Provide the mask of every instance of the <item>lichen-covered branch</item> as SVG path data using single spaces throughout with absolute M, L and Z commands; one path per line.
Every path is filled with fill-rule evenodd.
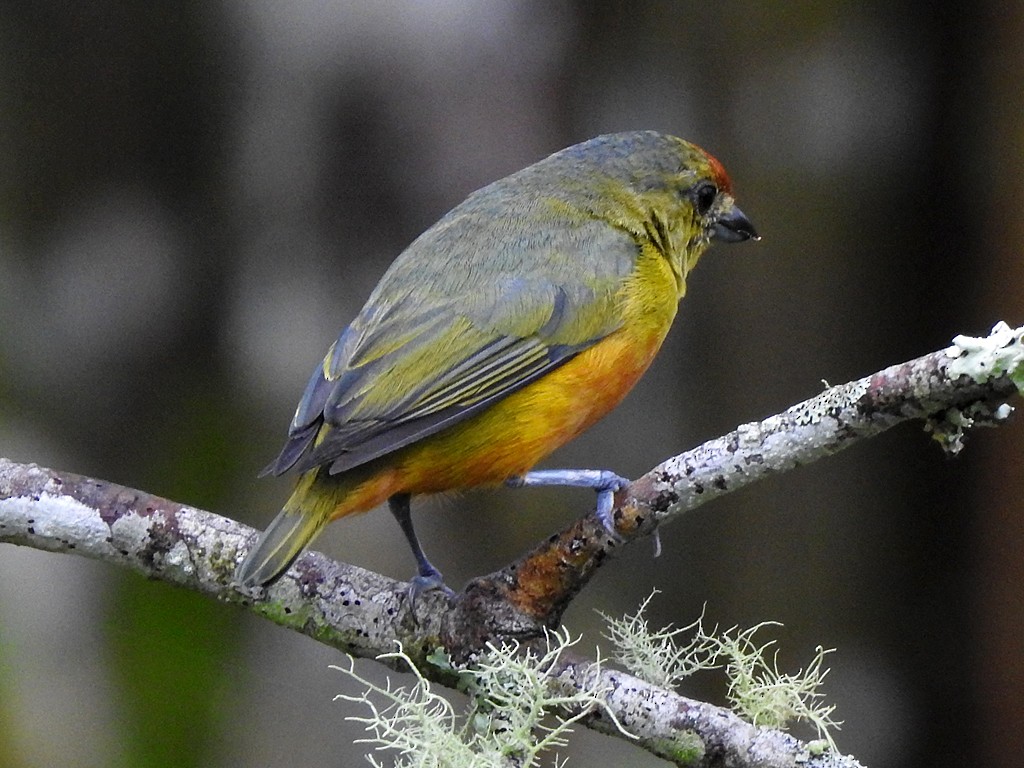
M 953 346 L 879 372 L 850 383 L 827 388 L 824 392 L 763 421 L 745 424 L 730 433 L 666 461 L 629 488 L 627 519 L 648 518 L 660 524 L 723 494 L 746 486 L 770 474 L 786 471 L 837 452 L 865 438 L 875 436 L 904 421 L 919 419 L 948 453 L 960 451 L 965 431 L 976 426 L 995 425 L 1007 419 L 1012 410 L 1004 401 L 1024 389 L 1024 328 L 1012 329 L 1000 322 L 986 338 L 956 337 Z
M 608 735 L 619 735 L 619 724 L 637 738 L 637 742 L 655 754 L 679 766 L 706 766 L 775 768 L 857 768 L 861 764 L 850 756 L 842 756 L 823 747 L 824 742 L 809 745 L 780 730 L 752 726 L 730 711 L 702 702 L 698 702 L 616 670 L 594 665 L 589 659 L 565 658 L 554 676 L 555 684 L 571 691 L 597 687 L 606 690 L 607 709 L 614 713 L 618 723 L 612 722 L 603 709 L 595 709 L 579 722 Z
M 406 597 L 407 585 L 353 565 L 336 562 L 316 552 L 306 553 L 287 574 L 260 599 L 238 592 L 232 583 L 233 571 L 259 532 L 238 522 L 205 511 L 105 481 L 0 459 L 0 541 L 55 552 L 71 553 L 118 565 L 146 576 L 197 591 L 222 601 L 246 607 L 281 625 L 358 656 L 373 657 L 396 647 L 396 643 L 432 651 L 438 644 L 438 619 L 448 604 L 440 593 L 423 595 L 413 610 Z
M 513 608 L 517 622 L 549 626 L 557 624 L 567 605 L 614 549 L 705 503 L 771 475 L 820 459 L 911 419 L 923 420 L 934 438 L 949 452 L 959 451 L 966 430 L 976 426 L 1000 424 L 1013 412 L 1006 400 L 1024 389 L 1024 329 L 998 323 L 987 338 L 956 337 L 952 346 L 846 384 L 827 388 L 820 394 L 764 421 L 745 424 L 728 434 L 673 457 L 643 475 L 616 496 L 616 536 L 608 533 L 594 514 L 588 515 L 506 568 L 470 585 L 500 605 Z
M 617 495 L 617 536 L 612 535 L 590 514 L 499 572 L 472 581 L 464 592 L 450 599 L 438 590 L 409 601 L 406 584 L 308 552 L 264 595 L 243 595 L 232 585 L 233 570 L 255 538 L 253 529 L 216 515 L 107 482 L 0 459 L 0 541 L 106 561 L 243 607 L 354 655 L 375 657 L 399 647 L 432 679 L 451 684 L 453 672 L 431 665 L 428 656 L 441 646 L 459 663 L 490 641 L 537 638 L 544 628 L 557 625 L 565 608 L 607 557 L 623 544 L 709 500 L 772 474 L 821 458 L 908 419 L 923 419 L 947 450 L 958 451 L 965 428 L 1002 422 L 1010 415 L 1005 400 L 1024 388 L 1024 329 L 997 325 L 987 339 L 956 338 L 954 346 L 827 391 L 762 422 L 750 424 L 660 464 Z M 681 765 L 855 765 L 831 755 L 810 755 L 808 747 L 779 732 L 753 728 L 734 715 L 603 668 L 608 679 L 609 711 L 638 738 L 638 744 Z M 595 670 L 586 660 L 566 660 L 551 684 L 574 687 Z M 585 719 L 594 728 L 605 729 L 597 709 Z

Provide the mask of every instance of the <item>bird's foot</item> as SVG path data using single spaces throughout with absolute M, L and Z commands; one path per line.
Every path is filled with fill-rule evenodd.
M 608 470 L 534 470 L 523 475 L 510 478 L 505 483 L 511 487 L 559 486 L 587 487 L 593 489 L 598 493 L 597 508 L 597 517 L 609 534 L 617 539 L 621 539 L 616 530 L 612 514 L 614 507 L 614 494 L 628 485 L 630 481 Z
M 421 569 L 419 573 L 410 580 L 407 591 L 410 601 L 414 606 L 417 599 L 426 592 L 435 591 L 441 591 L 446 597 L 451 598 L 455 597 L 455 592 L 445 584 L 442 575 L 437 569 L 430 565 L 429 569 Z

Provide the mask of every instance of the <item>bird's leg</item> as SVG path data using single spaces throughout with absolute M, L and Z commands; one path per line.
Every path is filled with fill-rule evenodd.
M 511 487 L 559 486 L 585 487 L 594 489 L 598 493 L 597 508 L 597 516 L 607 531 L 617 537 L 612 516 L 615 493 L 628 485 L 630 481 L 608 470 L 534 470 L 523 475 L 510 478 L 505 483 Z
M 440 589 L 452 595 L 454 593 L 444 584 L 442 575 L 430 562 L 426 556 L 420 544 L 412 523 L 411 514 L 410 494 L 402 493 L 391 496 L 388 500 L 389 507 L 407 540 L 417 563 L 418 573 L 411 581 L 412 588 L 411 593 L 414 598 L 422 592 L 432 589 Z

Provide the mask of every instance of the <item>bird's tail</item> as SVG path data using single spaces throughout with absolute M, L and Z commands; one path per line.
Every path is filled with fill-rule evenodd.
M 301 475 L 293 493 L 281 511 L 261 535 L 235 573 L 235 581 L 248 588 L 268 585 L 280 577 L 327 524 L 331 518 L 333 505 L 320 495 L 308 492 L 316 478 L 317 470 Z

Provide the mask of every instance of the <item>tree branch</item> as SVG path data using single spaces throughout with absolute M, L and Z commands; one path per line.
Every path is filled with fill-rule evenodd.
M 592 577 L 598 566 L 617 546 L 654 532 L 657 527 L 718 497 L 769 476 L 823 458 L 910 419 L 923 419 L 935 439 L 951 454 L 961 450 L 965 431 L 973 426 L 994 425 L 1006 420 L 1013 409 L 1003 402 L 1024 387 L 1024 328 L 1012 329 L 1000 322 L 986 338 L 956 337 L 953 346 L 889 368 L 856 381 L 826 389 L 822 393 L 763 421 L 745 424 L 726 435 L 671 458 L 643 475 L 616 496 L 616 537 L 608 533 L 593 512 L 499 572 L 472 583 L 468 589 L 495 595 L 498 605 L 515 608 L 516 623 L 536 622 L 537 626 L 556 626 L 569 602 Z
M 608 533 L 591 513 L 502 570 L 475 580 L 451 600 L 439 592 L 427 592 L 411 602 L 404 583 L 308 552 L 264 595 L 243 595 L 231 584 L 234 570 L 257 533 L 229 519 L 111 483 L 0 459 L 0 541 L 56 552 L 70 552 L 111 563 L 245 607 L 281 625 L 358 656 L 375 657 L 401 646 L 428 678 L 451 685 L 453 675 L 430 664 L 427 657 L 440 645 L 457 661 L 467 660 L 488 641 L 538 638 L 543 628 L 557 625 L 564 610 L 602 562 L 620 546 L 712 499 L 772 474 L 811 462 L 908 419 L 925 419 L 934 436 L 952 453 L 960 449 L 965 428 L 1005 421 L 1011 409 L 1003 402 L 1024 387 L 1024 329 L 998 324 L 988 338 L 957 337 L 953 346 L 825 392 L 762 422 L 743 425 L 727 435 L 672 458 L 645 474 L 617 496 L 617 537 Z M 857 762 L 831 754 L 812 754 L 808 746 L 785 734 L 751 726 L 729 712 L 685 698 L 619 672 L 596 668 L 586 659 L 566 658 L 553 676 L 552 684 L 578 690 L 593 673 L 603 675 L 611 712 L 638 738 L 639 745 L 682 766 L 854 766 Z M 612 734 L 616 730 L 596 711 L 585 719 L 589 726 Z

